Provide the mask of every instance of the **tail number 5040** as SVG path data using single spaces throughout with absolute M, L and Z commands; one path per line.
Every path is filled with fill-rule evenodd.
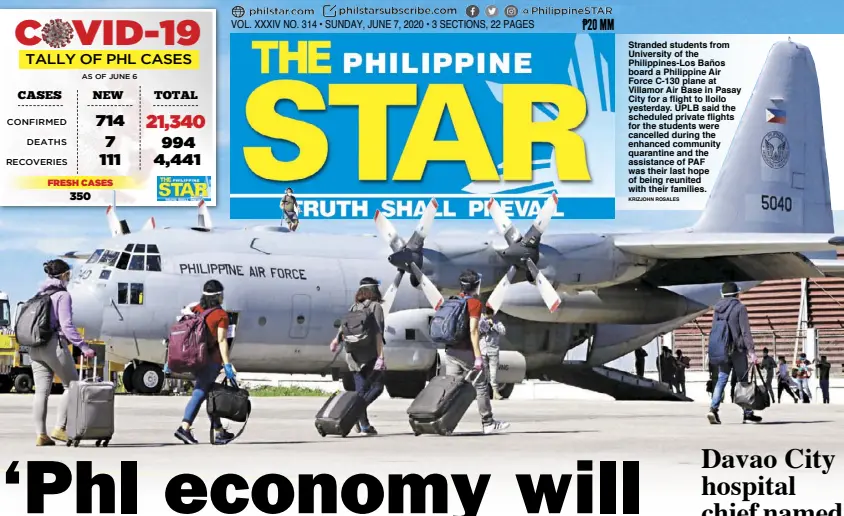
M 792 197 L 783 196 L 763 195 L 761 197 L 761 206 L 763 210 L 788 212 L 792 211 Z

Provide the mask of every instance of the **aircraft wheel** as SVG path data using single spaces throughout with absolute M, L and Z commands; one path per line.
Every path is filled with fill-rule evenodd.
M 125 369 L 122 375 L 122 382 L 126 393 L 135 393 L 134 380 L 134 376 L 135 368 L 134 364 L 129 364 Z
M 12 380 L 7 377 L 2 377 L 4 378 L 0 378 L 0 393 L 9 393 L 12 389 L 14 385 Z
M 24 373 L 16 376 L 14 382 L 15 391 L 22 394 L 26 394 L 32 392 L 33 382 L 32 377 Z
M 499 393 L 503 399 L 508 399 L 511 395 L 514 389 L 515 384 L 499 384 Z
M 357 389 L 355 389 L 354 377 L 352 373 L 342 373 L 342 381 L 343 387 L 345 391 L 353 392 Z
M 424 375 L 406 374 L 401 374 L 387 379 L 385 387 L 388 393 L 391 398 L 396 398 L 415 399 L 424 388 L 426 384 L 426 379 Z
M 156 394 L 160 392 L 163 386 L 165 378 L 163 370 L 157 364 L 141 363 L 134 370 L 132 384 L 137 392 L 143 394 Z

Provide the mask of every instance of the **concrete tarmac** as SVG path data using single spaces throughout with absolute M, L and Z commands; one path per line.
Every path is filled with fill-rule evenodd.
M 446 473 L 499 472 L 511 476 L 515 473 L 575 473 L 575 460 L 641 461 L 643 495 L 676 478 L 688 478 L 689 496 L 699 496 L 704 448 L 717 448 L 721 454 L 773 454 L 783 474 L 813 474 L 813 481 L 801 480 L 802 494 L 816 496 L 805 486 L 820 489 L 827 480 L 844 481 L 844 459 L 835 462 L 829 474 L 822 477 L 820 470 L 785 470 L 785 454 L 792 448 L 811 448 L 825 454 L 844 454 L 844 406 L 784 403 L 762 412 L 763 424 L 741 424 L 741 410 L 730 402 L 722 405 L 722 426 L 710 426 L 705 417 L 707 406 L 697 403 L 537 400 L 506 400 L 493 403 L 496 417 L 512 424 L 507 434 L 482 436 L 476 406 L 472 405 L 453 436 L 414 436 L 409 428 L 405 411 L 411 400 L 379 399 L 370 408 L 370 419 L 379 431 L 379 436 L 319 437 L 312 419 L 326 398 L 253 398 L 253 415 L 244 434 L 236 442 L 224 447 L 208 445 L 208 421 L 203 408 L 194 430 L 203 445 L 187 447 L 172 436 L 188 400 L 186 396 L 154 397 L 118 396 L 116 402 L 116 433 L 108 449 L 95 449 L 92 441 L 77 448 L 56 447 L 36 448 L 31 411 L 32 396 L 10 394 L 0 396 L 0 455 L 6 459 L 0 465 L 4 471 L 10 461 L 47 460 L 94 460 L 94 472 L 120 472 L 120 461 L 138 461 L 140 486 L 155 484 L 160 494 L 172 476 L 187 472 L 201 475 L 209 485 L 215 476 L 235 472 L 252 479 L 271 472 L 287 475 L 328 472 L 340 477 L 357 473 Z M 726 480 L 753 480 L 772 471 L 724 471 Z M 51 396 L 48 428 L 52 427 L 59 396 Z

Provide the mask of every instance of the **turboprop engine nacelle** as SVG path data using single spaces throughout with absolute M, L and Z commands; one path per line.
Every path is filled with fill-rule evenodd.
M 426 371 L 433 367 L 436 362 L 437 354 L 436 346 L 431 342 L 429 333 L 430 321 L 435 311 L 429 308 L 404 310 L 387 314 L 385 318 L 385 360 L 388 371 Z
M 499 363 L 497 375 L 497 383 L 502 384 L 519 384 L 526 378 L 526 360 L 523 354 L 517 351 L 503 350 L 499 352 Z M 440 369 L 439 374 L 445 374 L 445 350 L 439 350 L 440 358 Z

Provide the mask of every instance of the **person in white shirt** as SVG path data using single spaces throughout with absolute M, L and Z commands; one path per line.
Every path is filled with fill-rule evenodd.
M 499 341 L 501 335 L 506 335 L 506 329 L 502 322 L 493 320 L 494 312 L 492 308 L 486 307 L 479 323 L 480 341 L 480 347 L 484 363 L 484 367 L 489 371 L 488 378 L 493 391 L 493 396 L 495 400 L 501 400 L 497 380 L 497 371 L 499 363 L 499 356 L 500 346 Z

